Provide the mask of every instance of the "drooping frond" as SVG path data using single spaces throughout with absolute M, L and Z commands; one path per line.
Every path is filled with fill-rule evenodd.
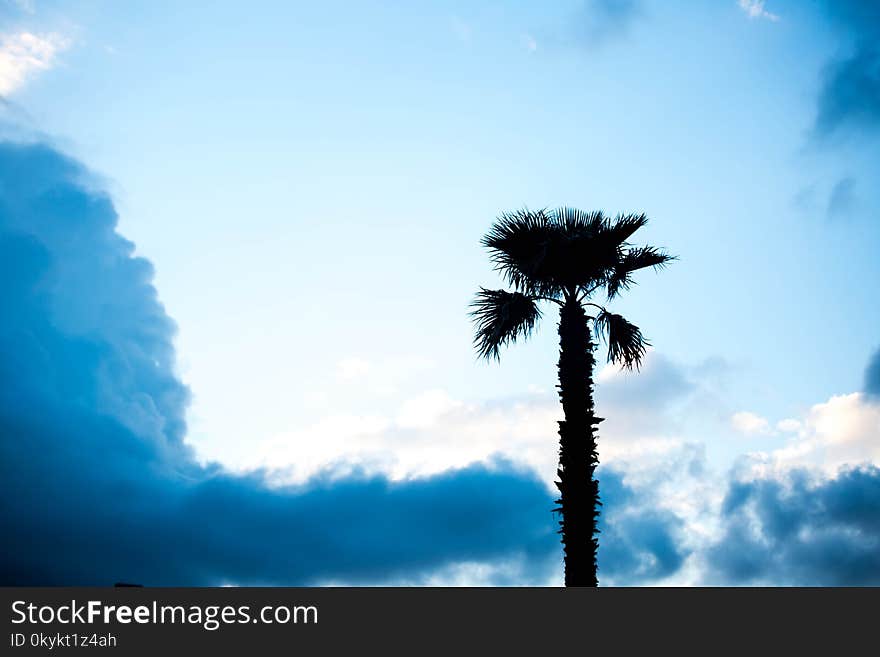
M 606 282 L 606 291 L 609 299 L 614 298 L 620 291 L 629 289 L 633 283 L 631 273 L 649 267 L 660 269 L 666 266 L 674 257 L 653 246 L 645 246 L 622 249 L 618 261 L 609 273 Z
M 595 324 L 597 329 L 605 338 L 608 348 L 608 361 L 617 364 L 622 364 L 626 369 L 639 368 L 642 360 L 650 343 L 643 337 L 639 328 L 629 322 L 620 315 L 602 310 L 595 318 Z
M 474 320 L 476 330 L 474 344 L 479 356 L 488 359 L 492 358 L 499 359 L 499 347 L 515 342 L 518 337 L 528 337 L 542 315 L 535 298 L 518 292 L 509 292 L 502 290 L 488 290 L 482 287 L 471 305 L 474 310 L 470 313 Z

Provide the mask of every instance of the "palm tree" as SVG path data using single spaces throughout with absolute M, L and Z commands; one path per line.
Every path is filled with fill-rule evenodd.
M 674 258 L 654 246 L 632 246 L 626 241 L 648 221 L 644 214 L 624 214 L 611 219 L 600 212 L 584 212 L 570 207 L 549 211 L 518 211 L 501 215 L 481 243 L 490 250 L 492 263 L 515 291 L 481 289 L 471 307 L 476 330 L 474 345 L 480 357 L 498 360 L 500 347 L 529 336 L 542 315 L 538 304 L 545 301 L 559 306 L 559 333 L 558 392 L 565 418 L 559 423 L 558 507 L 563 548 L 566 586 L 596 586 L 599 501 L 598 483 L 594 475 L 597 464 L 597 425 L 603 420 L 595 415 L 593 402 L 594 334 L 605 338 L 608 360 L 629 369 L 638 368 L 649 344 L 636 326 L 589 299 L 602 294 L 609 301 L 633 284 L 632 273 L 645 268 L 661 268 Z

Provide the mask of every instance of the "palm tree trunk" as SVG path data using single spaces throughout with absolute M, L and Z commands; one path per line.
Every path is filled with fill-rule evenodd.
M 593 475 L 598 462 L 596 447 L 596 425 L 602 420 L 594 415 L 592 374 L 594 364 L 593 349 L 595 348 L 584 309 L 575 298 L 571 296 L 561 308 L 559 325 L 560 355 L 558 364 L 559 380 L 558 388 L 565 419 L 559 422 L 560 448 L 557 486 L 560 492 L 557 510 L 561 512 L 560 531 L 564 552 L 566 586 L 597 586 L 596 561 L 599 507 L 598 482 Z

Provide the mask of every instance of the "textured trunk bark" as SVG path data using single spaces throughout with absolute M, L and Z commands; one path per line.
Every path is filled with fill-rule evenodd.
M 594 415 L 592 374 L 594 363 L 593 351 L 595 347 L 584 309 L 575 299 L 569 299 L 561 309 L 559 328 L 560 348 L 558 389 L 565 419 L 559 422 L 559 462 L 557 486 L 560 492 L 557 510 L 561 512 L 560 531 L 564 552 L 565 586 L 597 586 L 597 566 L 596 561 L 599 507 L 598 482 L 593 475 L 598 462 L 596 447 L 596 426 L 602 420 Z

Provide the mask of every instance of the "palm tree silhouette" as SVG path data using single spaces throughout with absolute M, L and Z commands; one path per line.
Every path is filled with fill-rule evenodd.
M 549 211 L 518 211 L 501 215 L 481 243 L 490 250 L 492 263 L 515 291 L 481 289 L 471 307 L 476 330 L 474 345 L 480 357 L 498 360 L 500 347 L 528 337 L 541 317 L 539 302 L 552 302 L 560 307 L 559 333 L 558 392 L 565 418 L 559 424 L 558 507 L 563 548 L 566 586 L 597 586 L 599 491 L 594 472 L 598 464 L 597 425 L 603 420 L 594 414 L 593 393 L 594 348 L 592 329 L 606 341 L 609 361 L 629 369 L 638 368 L 649 344 L 635 325 L 588 299 L 602 293 L 609 301 L 633 284 L 632 273 L 643 268 L 661 268 L 674 258 L 654 246 L 633 247 L 626 241 L 648 221 L 644 214 L 621 214 L 612 219 L 599 212 L 586 212 L 570 207 Z

